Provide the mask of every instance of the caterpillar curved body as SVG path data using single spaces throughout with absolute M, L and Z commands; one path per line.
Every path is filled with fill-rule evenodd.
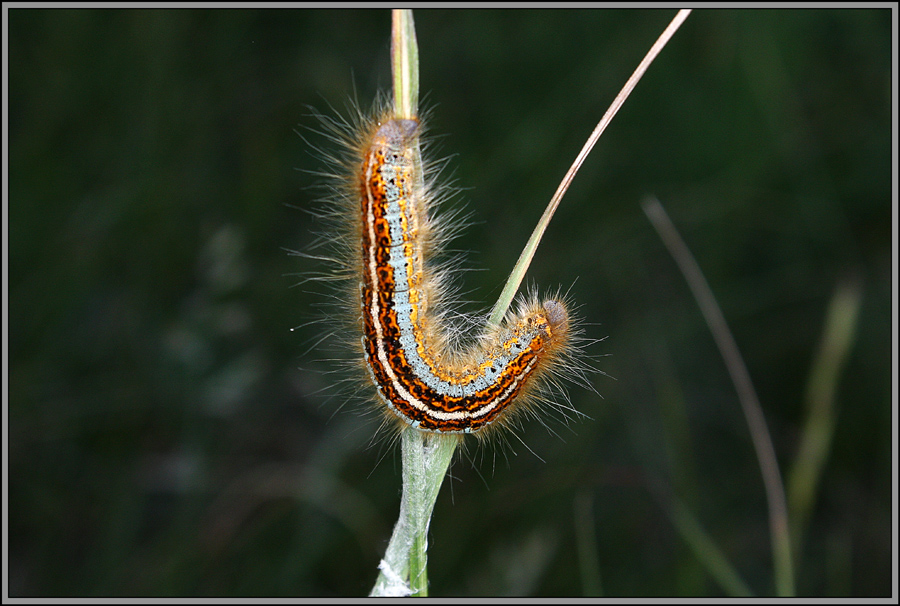
M 423 431 L 439 433 L 474 433 L 505 417 L 534 386 L 540 375 L 570 351 L 570 318 L 564 302 L 554 299 L 522 305 L 517 313 L 509 315 L 501 327 L 491 328 L 466 351 L 455 351 L 449 343 L 439 317 L 429 311 L 429 300 L 435 291 L 434 276 L 425 259 L 432 240 L 432 227 L 424 185 L 415 159 L 420 126 L 418 120 L 388 118 L 375 124 L 360 147 L 361 161 L 358 180 L 362 278 L 360 286 L 363 335 L 362 346 L 368 370 L 383 402 L 406 423 Z

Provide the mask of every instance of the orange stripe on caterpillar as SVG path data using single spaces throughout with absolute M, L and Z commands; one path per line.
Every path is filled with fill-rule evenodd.
M 367 367 L 382 399 L 403 421 L 421 430 L 439 433 L 474 433 L 505 416 L 542 371 L 551 366 L 555 355 L 566 353 L 570 336 L 569 315 L 563 302 L 552 299 L 529 305 L 509 316 L 502 326 L 489 331 L 467 352 L 447 352 L 440 321 L 431 315 L 428 308 L 431 275 L 426 266 L 426 243 L 431 233 L 427 198 L 415 159 L 419 128 L 417 119 L 387 119 L 374 128 L 369 142 L 364 146 L 359 176 L 362 269 L 361 302 L 364 335 L 362 341 Z

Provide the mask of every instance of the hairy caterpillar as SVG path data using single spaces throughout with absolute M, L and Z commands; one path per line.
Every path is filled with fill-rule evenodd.
M 370 119 L 359 114 L 353 125 L 321 115 L 326 137 L 344 146 L 341 155 L 326 154 L 327 159 L 341 167 L 336 175 L 339 185 L 333 188 L 326 214 L 340 222 L 339 234 L 327 234 L 322 243 L 331 247 L 343 271 L 339 273 L 351 287 L 353 326 L 355 347 L 387 416 L 426 432 L 455 434 L 476 433 L 488 427 L 507 427 L 522 411 L 537 410 L 531 405 L 548 400 L 549 387 L 557 387 L 553 372 L 561 370 L 580 383 L 586 366 L 576 357 L 580 336 L 567 301 L 559 296 L 539 300 L 535 293 L 519 299 L 518 310 L 508 313 L 502 325 L 484 328 L 478 337 L 462 344 L 461 333 L 472 330 L 447 321 L 446 303 L 450 269 L 431 260 L 460 225 L 451 218 L 436 215 L 437 198 L 426 174 L 430 165 L 418 166 L 415 159 L 423 126 L 419 119 L 397 119 L 389 109 L 378 109 Z M 552 404 L 567 417 L 577 413 L 565 402 Z

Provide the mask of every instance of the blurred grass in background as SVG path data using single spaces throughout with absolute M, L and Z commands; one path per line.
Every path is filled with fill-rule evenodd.
M 322 300 L 291 275 L 323 268 L 285 252 L 311 243 L 310 209 L 315 178 L 301 171 L 322 168 L 293 129 L 317 126 L 305 105 L 342 107 L 354 90 L 363 107 L 390 82 L 388 10 L 34 10 L 9 10 L 9 586 L 10 596 L 137 595 L 366 595 L 397 513 L 400 483 L 397 455 L 369 445 L 375 421 L 318 393 L 331 379 L 317 361 L 330 351 L 301 355 L 322 328 L 305 326 Z M 666 495 L 675 495 L 755 594 L 774 593 L 764 490 L 749 435 L 727 372 L 688 288 L 638 204 L 647 193 L 660 197 L 702 267 L 747 362 L 767 418 L 785 479 L 802 441 L 808 385 L 834 290 L 841 279 L 858 279 L 863 300 L 846 364 L 821 381 L 834 381 L 834 431 L 795 567 L 799 595 L 885 596 L 891 593 L 891 14 L 888 10 L 762 11 L 695 11 L 654 64 L 584 165 L 539 249 L 529 276 L 542 287 L 569 286 L 596 346 L 599 397 L 573 387 L 573 405 L 593 418 L 552 435 L 534 421 L 506 447 L 470 448 L 437 502 L 430 544 L 431 595 L 723 595 L 666 514 Z M 617 91 L 675 11 L 429 11 L 416 11 L 424 100 L 435 108 L 430 127 L 451 164 L 476 223 L 454 245 L 470 252 L 464 283 L 471 299 L 489 308 L 558 181 Z

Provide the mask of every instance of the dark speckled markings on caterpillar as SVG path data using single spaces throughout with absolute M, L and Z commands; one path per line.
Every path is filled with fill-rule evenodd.
M 382 400 L 406 423 L 423 431 L 439 433 L 472 433 L 505 419 L 510 412 L 521 404 L 537 380 L 570 352 L 570 315 L 562 301 L 553 299 L 523 303 L 515 314 L 509 314 L 501 326 L 487 329 L 480 339 L 464 352 L 448 346 L 447 330 L 429 308 L 435 277 L 425 258 L 436 228 L 429 214 L 429 201 L 415 161 L 420 125 L 418 119 L 396 119 L 389 117 L 372 125 L 368 139 L 360 146 L 359 197 L 362 278 L 360 287 L 363 332 L 362 343 L 368 370 Z

